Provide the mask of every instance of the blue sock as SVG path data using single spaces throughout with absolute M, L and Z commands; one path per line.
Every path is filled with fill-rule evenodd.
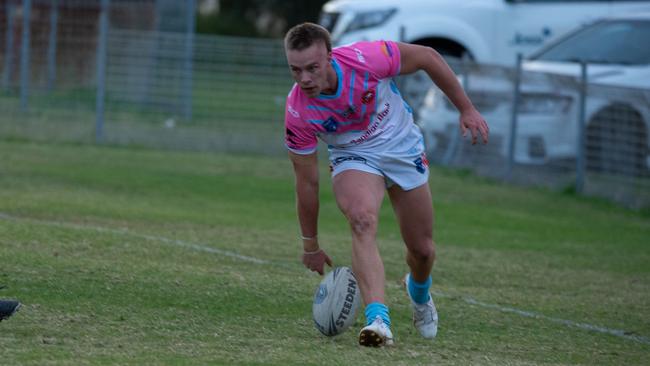
M 423 304 L 429 301 L 430 297 L 429 291 L 432 281 L 431 276 L 429 276 L 426 282 L 421 283 L 414 280 L 411 273 L 409 277 L 408 286 L 409 292 L 414 302 L 419 304 Z
M 367 305 L 365 309 L 365 314 L 367 322 L 367 325 L 371 324 L 375 320 L 376 316 L 380 316 L 385 324 L 389 327 L 391 323 L 390 320 L 389 311 L 388 307 L 384 304 L 379 302 L 374 302 Z

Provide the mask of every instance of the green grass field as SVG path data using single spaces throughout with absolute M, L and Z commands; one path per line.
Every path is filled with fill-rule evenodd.
M 320 277 L 304 269 L 299 261 L 300 245 L 294 209 L 293 179 L 289 163 L 283 158 L 225 155 L 77 145 L 36 144 L 0 141 L 0 298 L 17 298 L 25 304 L 15 316 L 0 324 L 0 365 L 88 364 L 467 365 L 647 365 L 650 359 L 650 217 L 601 202 L 557 193 L 506 186 L 459 172 L 433 169 L 430 181 L 434 197 L 438 259 L 433 273 L 435 297 L 441 320 L 438 338 L 433 342 L 421 340 L 411 324 L 409 304 L 399 282 L 405 272 L 404 251 L 388 201 L 382 209 L 379 243 L 387 271 L 387 296 L 393 320 L 396 346 L 388 349 L 367 349 L 357 346 L 356 333 L 362 324 L 336 338 L 325 338 L 316 331 L 311 321 L 311 300 Z M 348 229 L 333 200 L 326 168 L 323 164 L 320 238 L 336 265 L 350 265 Z

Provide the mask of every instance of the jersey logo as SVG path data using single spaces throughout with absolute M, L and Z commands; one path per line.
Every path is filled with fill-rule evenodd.
M 299 118 L 300 116 L 300 115 L 297 111 L 292 108 L 292 106 L 288 106 L 288 110 L 291 115 L 296 118 Z
M 361 100 L 363 104 L 367 104 L 373 101 L 375 96 L 375 92 L 373 90 L 369 90 L 363 94 L 361 98 Z
M 365 63 L 365 57 L 363 55 L 362 51 L 357 48 L 354 48 L 354 50 L 357 56 L 357 58 L 361 63 Z
M 290 129 L 288 128 L 287 127 L 285 132 L 286 140 L 291 148 L 297 146 L 297 144 L 295 140 L 295 138 L 297 138 L 296 134 Z
M 386 42 L 382 42 L 381 49 L 382 51 L 385 55 L 386 56 L 390 58 L 393 54 L 393 52 L 390 45 Z
M 331 116 L 330 117 L 322 123 L 323 127 L 329 132 L 334 132 L 336 131 L 338 126 L 338 122 Z
M 347 118 L 353 114 L 356 110 L 355 106 L 351 105 L 349 105 L 349 106 L 342 114 L 344 118 Z

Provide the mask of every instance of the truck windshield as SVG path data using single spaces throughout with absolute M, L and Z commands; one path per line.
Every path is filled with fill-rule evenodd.
M 600 22 L 582 29 L 551 45 L 530 58 L 535 60 L 565 62 L 577 62 L 584 61 L 589 63 L 608 64 L 641 65 L 650 64 L 650 49 L 648 42 L 650 38 L 650 21 L 634 20 L 616 20 Z

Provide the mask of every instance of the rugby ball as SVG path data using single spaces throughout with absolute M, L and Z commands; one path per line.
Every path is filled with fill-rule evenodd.
M 325 275 L 320 283 L 315 293 L 312 307 L 313 313 L 313 318 L 316 328 L 323 334 L 327 336 L 334 336 L 342 333 L 346 330 L 355 322 L 359 306 L 361 302 L 361 293 L 356 279 L 350 268 L 346 267 L 337 267 Z

